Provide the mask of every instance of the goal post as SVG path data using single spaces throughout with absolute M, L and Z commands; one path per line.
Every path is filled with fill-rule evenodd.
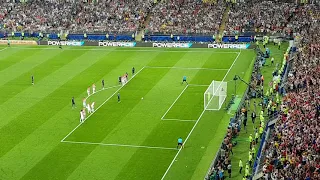
M 204 109 L 207 110 L 220 110 L 227 96 L 227 82 L 219 81 L 212 81 L 212 82 L 207 89 L 204 94 Z

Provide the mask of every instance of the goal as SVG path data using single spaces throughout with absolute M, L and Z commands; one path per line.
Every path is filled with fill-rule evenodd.
M 220 110 L 227 96 L 227 82 L 219 81 L 212 81 L 212 82 L 204 94 L 204 109 L 207 110 Z

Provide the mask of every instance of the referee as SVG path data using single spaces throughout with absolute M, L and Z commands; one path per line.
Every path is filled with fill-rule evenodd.
M 181 84 L 183 84 L 185 81 L 188 86 L 187 77 L 185 76 L 183 76 L 183 80 Z
M 183 139 L 180 137 L 179 136 L 178 141 L 177 150 L 179 147 L 183 148 L 184 147 L 183 143 Z

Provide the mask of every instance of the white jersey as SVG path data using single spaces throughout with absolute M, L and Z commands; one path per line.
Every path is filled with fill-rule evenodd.
M 125 85 L 127 82 L 127 78 L 124 76 L 123 75 L 121 79 L 122 85 Z
M 83 107 L 86 107 L 86 100 L 83 100 Z
M 88 88 L 87 91 L 88 97 L 90 94 L 90 88 Z
M 91 109 L 90 104 L 87 104 L 87 109 L 88 113 L 91 113 Z
M 82 110 L 80 113 L 80 120 L 83 121 L 84 119 L 84 114 Z
M 94 95 L 96 88 L 96 86 L 94 84 L 92 87 L 92 92 Z
M 94 107 L 95 103 L 94 101 L 91 105 L 91 111 L 94 112 Z
M 86 112 L 84 108 L 82 112 L 84 117 L 85 119 L 86 117 Z

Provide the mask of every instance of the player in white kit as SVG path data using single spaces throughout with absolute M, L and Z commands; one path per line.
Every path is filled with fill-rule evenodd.
M 80 122 L 81 124 L 84 120 L 85 119 L 84 116 L 83 110 L 80 110 Z
M 86 109 L 87 107 L 88 114 L 92 113 L 91 112 L 90 102 L 89 104 L 88 102 Z
M 86 105 L 86 98 L 84 98 L 83 101 L 83 106 L 85 109 Z
M 90 96 L 90 85 L 87 90 L 87 95 Z
M 94 112 L 94 108 L 95 102 L 92 102 L 91 107 L 91 112 L 93 113 Z
M 86 117 L 86 109 L 84 107 L 82 111 L 83 112 L 84 120 Z
M 92 93 L 93 95 L 96 91 L 96 87 L 94 83 L 92 86 Z

